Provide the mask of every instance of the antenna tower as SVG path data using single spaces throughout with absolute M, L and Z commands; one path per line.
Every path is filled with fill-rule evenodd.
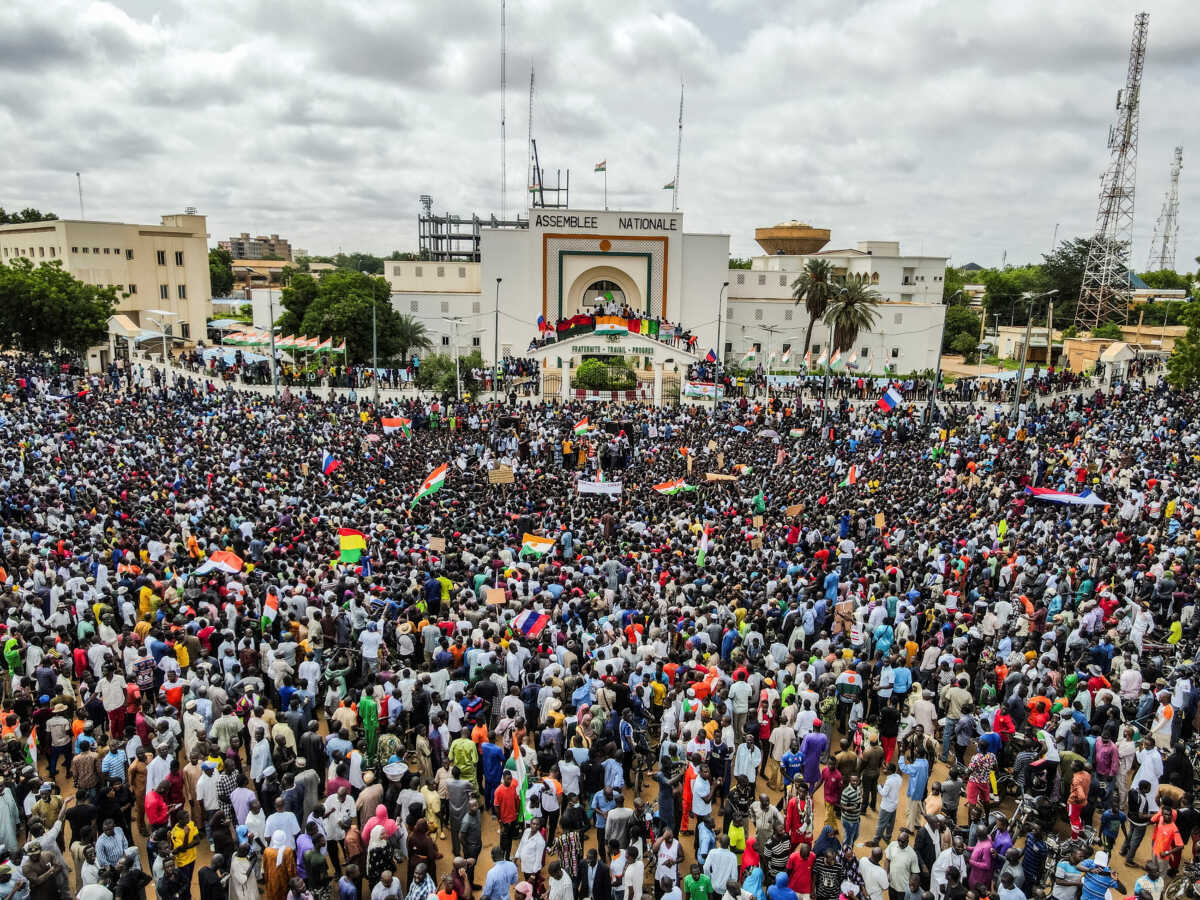
M 683 126 L 684 85 L 681 80 L 681 89 L 679 109 L 676 164 L 674 179 L 672 183 L 672 212 L 677 211 L 678 207 L 677 201 L 679 189 L 680 167 Z
M 506 22 L 505 18 L 506 0 L 501 0 L 500 7 L 500 28 L 501 32 L 500 49 L 500 209 L 501 219 L 505 219 L 506 211 L 506 114 L 505 105 L 506 83 Z
M 1133 226 L 1141 81 L 1147 41 L 1148 12 L 1137 13 L 1129 56 L 1126 85 L 1118 92 L 1116 101 L 1117 123 L 1110 130 L 1108 142 L 1112 160 L 1102 175 L 1095 232 L 1089 251 L 1074 320 L 1075 325 L 1089 330 L 1105 322 L 1126 322 L 1131 294 L 1128 265 Z
M 533 164 L 533 141 L 532 130 L 534 95 L 534 67 L 531 65 L 530 74 L 528 113 L 527 156 L 527 164 L 526 171 L 528 179 L 528 189 L 531 195 L 539 184 L 536 171 Z
M 1182 146 L 1176 146 L 1169 172 L 1169 187 L 1159 216 L 1157 220 L 1147 265 L 1147 271 L 1174 270 L 1178 231 L 1179 191 L 1179 180 L 1182 167 Z

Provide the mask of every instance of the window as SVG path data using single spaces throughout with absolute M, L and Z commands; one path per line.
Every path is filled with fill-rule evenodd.
M 168 299 L 169 291 L 169 286 L 166 284 L 160 284 L 160 299 Z
M 182 300 L 187 298 L 187 294 L 186 285 L 182 284 L 177 285 L 177 297 Z
M 76 254 L 79 253 L 79 249 L 76 245 L 71 248 L 71 252 Z
M 893 315 L 894 324 L 898 325 L 902 323 L 902 313 L 897 312 Z
M 727 320 L 734 320 L 734 311 L 732 307 L 728 307 L 726 311 Z
M 763 309 L 760 307 L 754 309 L 754 321 L 762 321 L 763 317 Z
M 865 346 L 860 349 L 859 355 L 864 359 L 869 358 L 869 348 Z
M 419 300 L 410 300 L 410 311 L 415 313 L 419 311 Z
M 3 257 L 8 257 L 9 253 L 9 249 L 6 247 L 2 249 L 2 253 Z
M 761 342 L 754 342 L 752 346 L 755 353 L 761 353 L 762 349 L 762 345 Z
M 423 277 L 423 267 L 419 266 L 415 266 L 415 277 Z
M 175 266 L 184 266 L 184 253 L 181 251 L 175 251 L 174 255 L 175 261 Z
M 784 312 L 784 321 L 792 321 L 793 319 L 794 310 L 791 308 L 787 308 Z
M 811 347 L 811 352 L 814 357 L 820 354 L 821 347 L 821 343 L 814 343 Z
M 128 293 L 132 295 L 137 295 L 137 285 L 133 283 L 128 285 Z
M 49 254 L 51 258 L 55 258 L 56 256 L 56 248 L 54 247 L 50 247 L 49 250 Z
M 441 338 L 441 346 L 450 346 L 450 339 L 448 335 L 443 335 Z
M 184 339 L 190 339 L 190 323 L 181 323 L 180 328 L 180 336 Z
M 445 271 L 444 266 L 437 266 L 437 277 L 444 277 Z
M 783 343 L 782 348 L 781 355 L 786 355 L 790 350 L 792 345 L 789 343 Z
M 96 255 L 100 254 L 100 249 L 99 247 L 95 247 L 94 249 L 93 247 L 93 251 Z
M 125 256 L 127 260 L 134 260 L 134 251 L 131 249 L 125 249 Z
M 480 339 L 479 335 L 472 337 L 472 346 L 477 348 L 481 346 Z
M 890 355 L 892 359 L 898 359 L 900 355 L 900 347 L 892 347 L 890 351 Z
M 392 272 L 393 276 L 397 276 L 397 277 L 401 275 L 402 270 L 400 266 L 393 266 Z
M 121 249 L 119 248 L 113 248 L 112 253 L 117 256 L 121 255 Z
M 157 265 L 164 266 L 166 265 L 166 258 L 164 250 L 157 250 L 156 253 L 156 257 Z
M 458 267 L 458 278 L 466 278 L 466 267 Z
M 779 284 L 782 288 L 787 286 L 787 276 L 782 274 L 779 278 Z
M 110 248 L 104 246 L 103 251 L 104 255 L 109 255 L 110 253 Z
M 448 313 L 450 310 L 450 306 L 448 301 L 441 301 L 440 306 L 440 311 L 443 313 Z
M 766 284 L 766 278 L 765 274 L 760 274 L 758 277 L 758 284 L 761 286 Z
M 739 273 L 736 277 L 736 283 L 739 285 L 745 285 L 745 274 Z
M 726 341 L 724 348 L 724 355 L 727 356 L 733 352 L 733 347 L 732 342 Z
M 481 311 L 481 302 L 474 302 L 472 305 L 472 312 L 478 315 Z
M 86 247 L 82 247 L 82 254 L 86 254 L 90 253 L 90 248 Z
M 43 247 L 39 247 L 38 250 L 39 251 L 38 256 L 44 258 L 45 256 L 45 248 Z

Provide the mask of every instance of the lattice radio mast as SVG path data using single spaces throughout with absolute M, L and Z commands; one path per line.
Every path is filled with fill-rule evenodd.
M 1112 157 L 1108 167 L 1102 175 L 1095 232 L 1086 263 L 1074 323 L 1078 328 L 1091 329 L 1108 321 L 1123 323 L 1127 320 L 1130 295 L 1128 261 L 1133 228 L 1141 80 L 1145 55 L 1149 13 L 1141 12 L 1135 18 L 1135 27 L 1129 55 L 1126 85 L 1116 96 L 1117 123 L 1110 130 L 1108 144 Z
M 1156 224 L 1147 264 L 1147 271 L 1174 270 L 1178 232 L 1179 182 L 1182 165 L 1182 146 L 1176 146 L 1169 174 L 1169 187 L 1159 216 Z
M 506 111 L 505 107 L 506 97 L 506 39 L 505 0 L 501 0 L 500 7 L 500 155 L 500 209 L 501 219 L 505 219 L 506 211 Z

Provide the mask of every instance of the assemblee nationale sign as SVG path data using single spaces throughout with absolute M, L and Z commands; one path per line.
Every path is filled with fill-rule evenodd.
M 615 219 L 618 230 L 629 231 L 679 231 L 679 216 L 660 216 L 617 215 Z M 533 224 L 537 228 L 569 228 L 598 230 L 600 226 L 599 216 L 591 215 L 557 214 L 535 214 Z

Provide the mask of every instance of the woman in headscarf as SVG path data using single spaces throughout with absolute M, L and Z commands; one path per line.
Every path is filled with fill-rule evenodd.
M 743 892 L 756 900 L 767 900 L 764 882 L 765 874 L 757 852 L 753 852 L 755 862 L 749 866 L 745 865 L 746 856 L 752 852 L 751 843 L 756 843 L 755 839 L 747 840 L 747 849 L 743 856 L 743 871 L 742 888 Z
M 746 844 L 742 856 L 740 873 L 742 877 L 745 877 L 751 869 L 761 866 L 761 858 L 757 848 L 757 837 L 751 837 L 746 840 Z
M 825 852 L 832 849 L 835 853 L 841 849 L 841 842 L 838 837 L 832 826 L 826 825 L 822 829 L 812 849 L 813 853 L 820 857 L 824 856 Z
M 362 837 L 370 845 L 375 827 L 379 826 L 383 831 L 383 837 L 384 841 L 390 838 L 399 825 L 396 821 L 388 817 L 386 805 L 380 804 L 375 807 L 375 814 L 368 819 L 362 830 Z
M 968 861 L 968 886 L 974 889 L 988 890 L 991 884 L 993 869 L 993 842 L 990 834 L 985 833 L 977 843 L 972 847 Z
M 436 882 L 437 878 L 436 861 L 441 858 L 441 854 L 437 847 L 436 842 L 430 832 L 427 819 L 423 817 L 413 822 L 413 817 L 406 819 L 410 824 L 410 833 L 408 839 L 409 865 L 414 866 L 419 863 L 425 863 L 431 878 Z
M 285 900 L 289 887 L 289 881 L 297 875 L 295 852 L 285 831 L 278 829 L 273 832 L 270 845 L 264 853 L 263 860 L 263 873 L 265 881 L 265 900 Z
M 367 849 L 367 869 L 366 873 L 369 883 L 373 884 L 379 881 L 384 870 L 395 870 L 394 856 L 390 842 L 388 833 L 383 826 L 371 828 Z M 430 894 L 435 892 L 436 888 L 431 886 Z
M 260 895 L 257 875 L 258 865 L 256 860 L 251 858 L 249 843 L 242 842 L 237 848 L 232 858 L 228 886 L 228 894 L 229 900 L 259 900 Z

